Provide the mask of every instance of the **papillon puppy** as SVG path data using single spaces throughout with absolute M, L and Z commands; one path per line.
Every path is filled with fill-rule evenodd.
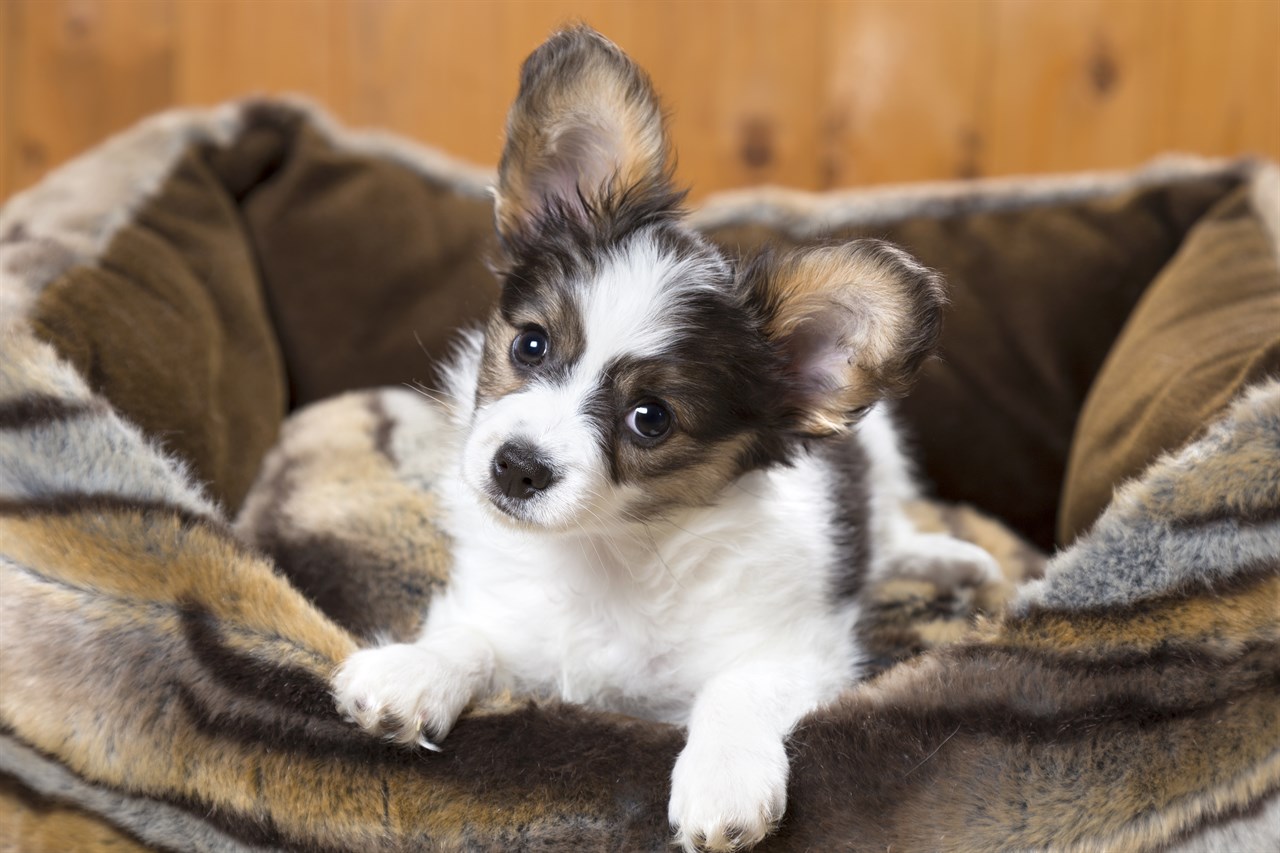
M 941 279 L 902 250 L 876 239 L 827 244 L 740 260 L 727 256 L 684 224 L 661 108 L 647 76 L 615 45 L 586 27 L 557 32 L 526 60 L 509 118 L 495 193 L 502 297 L 485 329 L 465 334 L 446 377 L 454 462 L 442 474 L 445 531 L 453 538 L 453 565 L 448 586 L 432 599 L 418 641 L 363 649 L 344 661 L 334 679 L 338 708 L 365 729 L 434 750 L 471 700 L 497 690 L 544 696 L 687 726 L 689 738 L 673 769 L 668 818 L 684 849 L 728 850 L 749 847 L 763 838 L 784 814 L 788 772 L 785 740 L 800 718 L 830 701 L 860 677 L 859 593 L 869 575 L 944 572 L 994 580 L 999 570 L 986 551 L 946 536 L 920 534 L 907 519 L 902 504 L 917 495 L 881 398 L 904 393 L 937 342 L 945 296 Z

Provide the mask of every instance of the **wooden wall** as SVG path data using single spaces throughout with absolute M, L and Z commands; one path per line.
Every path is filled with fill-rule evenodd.
M 649 69 L 672 111 L 683 177 L 695 183 L 695 195 L 726 187 L 768 182 L 815 188 L 894 181 L 1129 166 L 1168 149 L 1224 156 L 1252 152 L 1280 159 L 1280 0 L 746 0 L 742 2 L 471 0 L 0 0 L 0 196 L 29 185 L 48 169 L 149 112 L 177 104 L 205 104 L 251 92 L 297 91 L 311 95 L 350 123 L 385 126 L 484 164 L 496 161 L 504 112 L 514 92 L 519 61 L 559 22 L 580 17 L 605 32 Z

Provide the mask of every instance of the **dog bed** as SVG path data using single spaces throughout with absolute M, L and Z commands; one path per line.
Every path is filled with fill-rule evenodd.
M 497 291 L 483 263 L 493 240 L 487 174 L 391 137 L 349 133 L 302 103 L 256 102 L 157 116 L 66 166 L 0 209 L 0 850 L 666 850 L 669 773 L 684 736 L 669 726 L 507 695 L 479 704 L 457 725 L 442 754 L 403 751 L 339 720 L 326 677 L 366 637 L 410 635 L 426 600 L 448 575 L 448 547 L 434 527 L 437 409 L 403 384 L 430 385 L 453 329 L 482 317 Z M 787 818 L 759 850 L 1275 849 L 1280 825 L 1280 176 L 1268 163 L 1177 160 L 1125 174 L 976 182 L 825 194 L 756 190 L 714 197 L 693 215 L 699 229 L 734 250 L 830 235 L 887 237 L 914 250 L 953 284 L 942 353 L 899 409 L 937 500 L 916 507 L 921 522 L 991 547 L 1009 584 L 975 589 L 949 579 L 905 579 L 872 588 L 862 630 L 879 674 L 804 721 L 789 742 L 792 769 Z

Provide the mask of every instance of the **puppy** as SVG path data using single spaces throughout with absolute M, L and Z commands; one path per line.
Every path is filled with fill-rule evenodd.
M 537 694 L 688 726 L 688 741 L 673 769 L 669 819 L 684 849 L 729 850 L 758 843 L 784 814 L 788 767 L 784 742 L 797 721 L 859 678 L 858 591 L 868 572 L 958 570 L 979 578 L 996 576 L 994 560 L 975 546 L 914 531 L 901 506 L 916 494 L 880 397 L 904 392 L 937 340 L 945 291 L 939 277 L 896 247 L 871 239 L 763 255 L 738 264 L 682 224 L 681 193 L 673 185 L 663 115 L 647 76 L 613 44 L 587 28 L 559 32 L 527 58 L 509 119 L 496 192 L 496 223 L 502 249 L 500 302 L 485 330 L 465 335 L 447 377 L 456 464 L 442 476 L 455 559 L 448 588 L 432 600 L 418 641 L 361 650 L 343 663 L 334 680 L 338 708 L 366 729 L 434 750 L 472 698 L 497 689 Z

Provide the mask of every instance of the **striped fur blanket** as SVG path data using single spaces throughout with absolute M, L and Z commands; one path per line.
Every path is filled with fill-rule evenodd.
M 256 186 L 295 167 L 262 152 L 285 119 L 345 155 L 415 169 L 429 190 L 484 212 L 471 178 L 405 146 L 349 137 L 307 109 L 278 105 L 163 117 L 91 154 L 0 210 L 0 850 L 666 850 L 669 774 L 684 734 L 665 725 L 508 696 L 472 708 L 439 754 L 411 753 L 368 737 L 337 717 L 327 686 L 330 672 L 365 636 L 410 634 L 427 598 L 448 579 L 448 547 L 433 526 L 436 409 L 405 389 L 333 393 L 294 363 L 302 335 L 289 333 L 280 290 L 236 289 L 242 277 L 270 274 L 285 238 L 262 239 Z M 1007 585 L 971 589 L 917 579 L 872 588 L 863 630 L 879 673 L 804 721 L 788 743 L 793 770 L 786 821 L 760 850 L 1274 850 L 1280 835 L 1280 383 L 1254 358 L 1242 384 L 1188 435 L 1155 453 L 1072 533 L 1015 525 L 1053 555 L 1048 559 L 987 515 L 957 504 L 921 504 L 920 521 L 990 547 L 1004 567 Z M 1210 166 L 1195 173 L 1223 184 L 1219 214 L 1263 220 L 1230 192 L 1275 177 L 1268 169 Z M 787 204 L 761 207 L 759 199 L 713 204 L 702 217 L 707 231 L 742 226 L 744 205 L 773 212 L 751 221 L 785 231 Z M 999 208 L 998 192 L 957 199 L 951 190 L 930 195 L 920 217 Z M 201 224 L 226 217 L 239 249 L 203 253 L 196 228 L 173 212 L 190 210 Z M 1267 299 L 1280 292 L 1273 243 L 1253 269 Z M 911 195 L 864 202 L 900 219 Z M 1060 471 L 1092 468 L 1063 442 Z M 1070 191 L 1111 199 L 1129 184 Z M 450 245 L 470 247 L 482 239 L 457 232 Z M 1101 415 L 1091 399 L 1080 424 Z

